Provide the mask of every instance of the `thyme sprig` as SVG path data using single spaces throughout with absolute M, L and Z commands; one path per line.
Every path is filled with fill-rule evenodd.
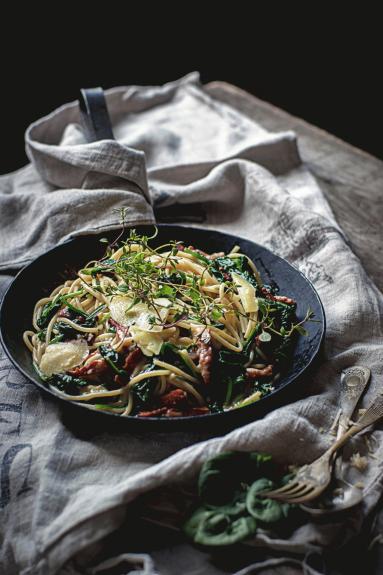
M 226 312 L 225 307 L 216 302 L 214 298 L 200 290 L 205 283 L 204 275 L 209 271 L 209 261 L 203 262 L 204 268 L 200 277 L 192 273 L 180 272 L 177 269 L 179 246 L 175 240 L 153 249 L 148 243 L 153 237 L 137 234 L 135 230 L 130 230 L 129 236 L 122 246 L 122 254 L 120 258 L 115 260 L 111 257 L 113 252 L 108 251 L 106 259 L 98 261 L 95 266 L 81 270 L 85 274 L 92 275 L 97 280 L 99 274 L 110 272 L 116 276 L 119 284 L 115 287 L 110 285 L 102 288 L 98 282 L 98 289 L 111 297 L 123 294 L 131 298 L 132 304 L 128 310 L 138 303 L 144 303 L 155 312 L 155 317 L 151 321 L 153 325 L 164 325 L 156 299 L 165 298 L 180 307 L 180 315 L 187 313 L 189 317 L 204 324 L 211 324 L 219 320 Z M 182 281 L 178 282 L 172 281 L 172 273 L 178 274 Z M 159 251 L 168 248 L 166 253 Z
M 248 316 L 230 302 L 223 304 L 203 290 L 207 273 L 214 273 L 214 261 L 188 248 L 181 250 L 193 256 L 202 269 L 201 277 L 189 272 L 177 270 L 180 253 L 180 243 L 174 240 L 154 248 L 148 243 L 157 235 L 158 231 L 156 227 L 153 236 L 140 235 L 133 228 L 121 246 L 122 254 L 117 260 L 112 257 L 116 246 L 116 240 L 108 246 L 106 257 L 95 263 L 93 267 L 82 270 L 83 273 L 92 275 L 96 279 L 97 289 L 112 298 L 122 294 L 130 298 L 132 302 L 127 312 L 138 303 L 145 303 L 154 313 L 149 319 L 151 325 L 167 325 L 161 316 L 158 298 L 166 298 L 177 309 L 176 318 L 187 317 L 196 322 L 206 325 L 218 325 L 222 318 L 226 319 L 228 313 L 234 313 L 237 318 Z M 308 332 L 302 327 L 305 322 L 312 320 L 313 312 L 309 309 L 302 321 L 291 321 L 288 327 L 276 325 L 275 303 L 258 298 L 260 304 L 258 321 L 262 326 L 260 341 L 269 341 L 272 333 L 289 339 L 295 331 L 305 336 Z M 113 273 L 118 285 L 101 287 L 97 276 L 104 273 Z M 225 282 L 227 294 L 236 293 L 236 285 L 228 278 Z M 125 222 L 126 211 L 122 215 L 122 221 Z

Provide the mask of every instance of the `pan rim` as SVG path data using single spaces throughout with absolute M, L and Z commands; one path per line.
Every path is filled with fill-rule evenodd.
M 178 224 L 163 224 L 157 223 L 155 227 L 162 228 L 192 230 L 197 232 L 212 233 L 216 236 L 231 238 L 234 242 L 239 240 L 248 242 L 257 248 L 266 251 L 289 267 L 309 285 L 321 311 L 321 332 L 310 358 L 293 377 L 254 403 L 241 408 L 201 415 L 173 417 L 169 418 L 127 416 L 121 417 L 121 415 L 92 409 L 80 403 L 67 400 L 58 393 L 44 385 L 43 381 L 39 381 L 37 372 L 35 378 L 25 371 L 8 347 L 4 331 L 3 318 L 7 303 L 16 285 L 31 266 L 35 265 L 46 257 L 65 246 L 83 238 L 95 238 L 103 233 L 108 232 L 99 230 L 95 233 L 86 233 L 71 237 L 47 250 L 35 258 L 21 269 L 12 280 L 3 295 L 0 305 L 0 341 L 8 358 L 17 370 L 27 379 L 45 392 L 62 401 L 73 406 L 86 409 L 90 412 L 131 422 L 143 422 L 142 425 L 159 424 L 170 427 L 180 423 L 200 422 L 228 420 L 239 411 L 245 416 L 250 414 L 255 406 L 265 406 L 277 395 L 295 382 L 310 368 L 320 351 L 326 332 L 326 318 L 323 304 L 315 287 L 309 279 L 295 266 L 269 249 L 247 238 L 214 229 L 197 227 L 189 227 Z M 152 226 L 151 224 L 126 225 L 126 230 Z

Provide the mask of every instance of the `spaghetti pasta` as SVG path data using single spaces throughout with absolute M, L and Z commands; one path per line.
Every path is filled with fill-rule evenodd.
M 50 388 L 69 401 L 79 402 L 91 408 L 124 416 L 159 417 L 192 416 L 235 408 L 249 404 L 249 397 L 258 399 L 272 390 L 285 361 L 291 353 L 294 336 L 308 316 L 299 322 L 295 314 L 296 304 L 289 298 L 276 296 L 272 289 L 263 285 L 259 272 L 252 261 L 235 245 L 229 254 L 209 254 L 175 241 L 156 248 L 150 246 L 150 237 L 137 235 L 133 229 L 128 238 L 116 246 L 113 242 L 101 260 L 92 260 L 73 278 L 66 281 L 36 303 L 32 320 L 33 330 L 27 330 L 23 335 L 24 343 L 32 355 L 37 372 Z

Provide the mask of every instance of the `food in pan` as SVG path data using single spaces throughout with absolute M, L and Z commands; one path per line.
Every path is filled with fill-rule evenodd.
M 154 248 L 150 244 L 152 239 L 132 231 L 125 241 L 108 245 L 103 259 L 90 262 L 71 279 L 37 302 L 33 314 L 33 330 L 24 332 L 24 341 L 33 355 L 34 368 L 47 385 L 66 399 L 84 404 L 90 408 L 124 416 L 167 417 L 196 416 L 238 408 L 251 404 L 272 391 L 281 371 L 291 358 L 296 334 L 305 332 L 303 325 L 311 316 L 310 310 L 302 320 L 296 318 L 296 302 L 264 284 L 253 262 L 235 246 L 230 253 L 208 253 L 176 241 Z

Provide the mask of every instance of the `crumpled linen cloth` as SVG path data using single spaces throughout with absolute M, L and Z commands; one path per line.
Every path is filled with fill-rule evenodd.
M 355 363 L 369 366 L 373 377 L 363 405 L 382 391 L 382 295 L 367 276 L 335 220 L 314 178 L 300 161 L 296 138 L 292 132 L 270 134 L 235 110 L 207 96 L 194 73 L 181 80 L 161 87 L 117 88 L 106 92 L 116 140 L 85 144 L 79 127 L 76 104 L 69 104 L 29 127 L 25 137 L 31 165 L 0 179 L 0 264 L 3 270 L 20 267 L 42 251 L 76 233 L 85 233 L 118 226 L 119 216 L 111 208 L 128 207 L 128 223 L 153 222 L 152 206 L 202 203 L 207 217 L 205 225 L 237 234 L 265 245 L 294 264 L 315 284 L 323 303 L 327 319 L 324 359 L 314 375 L 302 384 L 301 399 L 222 437 L 206 439 L 202 433 L 150 434 L 101 432 L 92 438 L 74 432 L 68 422 L 63 422 L 61 405 L 41 393 L 18 373 L 0 349 L 0 371 L 1 561 L 7 574 L 41 575 L 57 573 L 83 550 L 99 541 L 130 519 L 128 503 L 149 489 L 194 476 L 205 459 L 226 449 L 268 451 L 280 462 L 303 464 L 319 456 L 334 438 L 328 433 L 338 408 L 340 372 Z M 379 427 L 369 437 L 374 454 L 363 473 L 347 463 L 353 452 L 367 453 L 365 437 L 356 438 L 344 451 L 344 476 L 348 481 L 364 483 L 364 501 L 353 512 L 318 523 L 309 521 L 283 540 L 264 533 L 257 535 L 257 542 L 270 548 L 304 554 L 331 545 L 340 545 L 356 533 L 382 493 L 383 441 Z

